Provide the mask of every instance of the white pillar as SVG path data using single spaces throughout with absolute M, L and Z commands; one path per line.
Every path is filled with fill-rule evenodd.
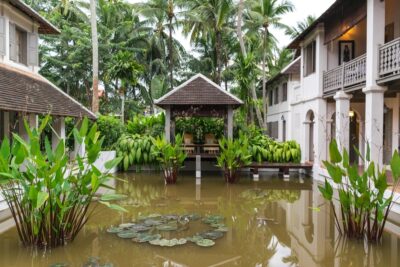
M 376 81 L 378 77 L 379 51 L 379 45 L 384 44 L 385 24 L 385 1 L 371 0 L 367 0 L 367 38 L 366 81 L 366 86 L 363 90 L 366 96 L 365 99 L 365 141 L 370 144 L 370 149 L 371 160 L 381 166 L 383 161 L 383 139 L 384 93 L 386 88 L 377 85 Z
M 343 91 L 339 91 L 335 94 L 334 98 L 336 102 L 336 134 L 335 138 L 338 144 L 340 151 L 342 151 L 345 149 L 349 152 L 350 147 L 349 138 L 349 133 L 350 131 L 349 126 L 350 122 L 349 120 L 350 102 L 351 96 L 347 94 Z
M 314 163 L 318 166 L 322 161 L 327 159 L 327 135 L 326 126 L 327 116 L 326 118 L 327 110 L 327 100 L 322 98 L 318 99 L 318 105 L 317 110 L 314 115 L 315 115 L 314 122 L 315 120 L 314 129 L 314 149 L 315 153 L 314 157 Z
M 228 107 L 227 118 L 227 133 L 228 139 L 233 139 L 233 110 L 231 106 Z
M 395 102 L 393 108 L 393 118 L 392 137 L 392 152 L 396 151 L 394 150 L 399 150 L 399 145 L 400 147 L 399 140 L 400 114 L 399 109 L 400 111 L 400 94 L 397 94 L 395 100 Z
M 168 143 L 169 142 L 171 141 L 171 111 L 170 107 L 167 107 L 165 110 L 165 137 Z
M 29 114 L 25 115 L 20 115 L 19 118 L 19 133 L 21 137 L 25 140 L 28 140 L 29 138 L 27 131 L 26 133 L 25 125 L 24 121 L 26 121 L 31 129 L 36 128 L 38 128 L 38 116 L 35 114 Z
M 52 146 L 53 150 L 56 148 L 61 139 L 64 139 L 64 141 L 66 137 L 65 126 L 65 121 L 64 117 L 58 117 L 54 118 L 53 124 L 52 126 L 55 132 L 52 132 Z
M 4 112 L 3 114 L 4 122 L 3 127 L 4 125 L 4 133 L 3 131 L 4 137 L 8 137 L 6 138 L 10 139 L 10 123 L 9 112 Z

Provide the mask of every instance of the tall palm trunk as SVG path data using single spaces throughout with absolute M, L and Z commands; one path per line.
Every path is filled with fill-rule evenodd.
M 247 55 L 246 48 L 245 48 L 243 36 L 241 22 L 242 24 L 242 17 L 244 6 L 244 0 L 240 0 L 239 5 L 237 20 L 237 33 L 241 49 L 242 54 L 246 59 Z M 256 112 L 256 115 L 259 125 L 262 126 L 264 125 L 264 121 L 261 113 L 259 109 L 255 104 L 254 108 Z M 250 86 L 251 90 L 251 94 L 254 102 L 256 102 L 257 98 L 256 90 L 254 82 L 252 82 Z
M 93 77 L 93 84 L 92 107 L 92 111 L 96 114 L 99 110 L 99 105 L 98 86 L 99 80 L 98 76 L 99 68 L 98 63 L 99 65 L 98 50 L 98 44 L 97 23 L 96 8 L 96 4 L 95 0 L 90 0 L 91 25 L 92 43 L 92 47 L 93 53 L 92 51 Z
M 264 116 L 263 125 L 262 125 L 264 130 L 267 130 L 267 108 L 266 89 L 266 54 L 268 31 L 268 24 L 266 24 L 264 25 L 263 42 L 263 62 L 262 66 L 263 78 L 262 90 L 263 104 L 263 114 Z
M 222 40 L 222 35 L 221 31 L 217 30 L 216 31 L 216 66 L 217 64 L 216 83 L 219 85 L 221 85 L 221 74 L 222 62 L 221 58 Z
M 173 87 L 173 68 L 174 60 L 173 47 L 172 30 L 172 24 L 173 14 L 170 14 L 169 17 L 169 62 L 170 80 L 170 88 L 172 91 Z

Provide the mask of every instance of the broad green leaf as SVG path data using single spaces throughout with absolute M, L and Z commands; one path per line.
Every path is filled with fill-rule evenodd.
M 98 202 L 106 206 L 111 209 L 122 212 L 127 213 L 125 212 L 129 212 L 126 209 L 118 205 L 109 203 L 110 202 L 104 201 L 100 201 Z
M 84 139 L 81 136 L 79 132 L 75 127 L 73 130 L 74 139 L 76 143 L 80 145 L 82 144 Z
M 120 194 L 103 194 L 100 198 L 101 201 L 113 201 L 125 199 L 127 196 Z
M 350 164 L 349 161 L 349 155 L 346 149 L 343 149 L 343 166 L 344 168 L 348 168 Z
M 79 135 L 83 138 L 87 135 L 88 129 L 88 124 L 89 122 L 86 116 L 82 121 L 81 126 L 79 131 Z
M 338 166 L 336 166 L 326 161 L 323 162 L 330 176 L 333 180 L 334 182 L 338 184 L 342 182 L 342 171 L 340 167 Z
M 330 142 L 329 149 L 330 157 L 330 161 L 333 163 L 340 163 L 342 161 L 342 157 L 339 151 L 337 143 L 335 139 L 334 139 Z
M 333 189 L 329 182 L 325 178 L 325 183 L 324 187 L 320 186 L 318 186 L 319 189 L 323 197 L 327 200 L 331 201 L 333 196 Z
M 2 158 L 6 161 L 8 161 L 8 159 L 10 155 L 10 144 L 8 139 L 7 137 L 5 138 L 4 139 L 1 144 L 0 150 L 0 154 Z
M 399 179 L 400 175 L 400 158 L 399 154 L 397 150 L 395 150 L 395 151 L 392 158 L 390 163 L 391 167 L 392 175 L 394 180 L 397 181 Z
M 38 132 L 41 133 L 42 133 L 45 128 L 49 123 L 51 117 L 49 113 L 42 121 L 40 126 L 39 127 Z
M 50 195 L 46 192 L 41 192 L 43 191 L 39 192 L 38 192 L 37 196 L 37 200 L 36 207 L 37 209 L 41 208 L 41 206 L 45 203 L 49 196 Z
M 118 166 L 118 164 L 122 161 L 122 157 L 118 157 L 116 158 L 106 162 L 105 165 L 104 165 L 107 170 L 110 170 L 117 166 Z

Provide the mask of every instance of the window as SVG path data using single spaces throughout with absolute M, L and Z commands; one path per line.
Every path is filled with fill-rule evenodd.
M 27 55 L 28 49 L 27 42 L 28 44 L 27 32 L 18 27 L 14 24 L 10 22 L 10 30 L 9 35 L 10 45 L 9 43 L 10 49 L 10 59 L 13 61 L 23 64 L 27 65 L 28 63 L 28 59 Z
M 283 83 L 282 88 L 282 102 L 288 101 L 287 100 L 287 95 L 288 91 L 287 93 L 288 89 L 288 85 L 285 81 L 285 83 Z
M 268 132 L 270 137 L 276 139 L 278 139 L 279 131 L 279 122 L 277 121 L 273 122 L 268 123 Z
M 273 90 L 271 90 L 270 89 L 268 98 L 269 106 L 271 106 L 273 105 Z
M 274 103 L 274 104 L 278 104 L 279 102 L 279 88 L 275 88 Z
M 312 41 L 311 43 L 307 45 L 304 51 L 305 55 L 304 60 L 305 58 L 304 67 L 304 76 L 307 76 L 315 72 L 316 68 L 316 41 Z
M 20 63 L 27 65 L 27 33 L 17 28 L 16 31 L 16 40 L 17 58 L 17 62 Z

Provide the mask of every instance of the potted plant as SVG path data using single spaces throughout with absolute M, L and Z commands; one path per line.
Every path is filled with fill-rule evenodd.
M 154 154 L 156 158 L 159 162 L 163 171 L 165 182 L 167 184 L 175 184 L 177 180 L 179 169 L 182 167 L 183 163 L 187 156 L 185 152 L 181 149 L 183 139 L 181 135 L 176 135 L 175 140 L 175 144 L 170 144 L 172 143 L 167 142 L 165 138 L 158 137 L 154 142 Z
M 248 148 L 248 140 L 242 134 L 239 139 L 233 140 L 228 139 L 224 138 L 219 141 L 220 149 L 220 154 L 217 158 L 217 166 L 221 167 L 224 171 L 224 175 L 226 183 L 234 183 L 238 181 L 237 173 L 239 169 L 251 163 L 251 155 Z
M 93 209 L 88 208 L 94 199 L 109 207 L 121 211 L 125 211 L 122 207 L 108 202 L 121 198 L 115 194 L 103 195 L 97 199 L 96 193 L 100 187 L 109 188 L 107 182 L 111 176 L 107 173 L 102 173 L 93 165 L 100 153 L 104 137 L 99 139 L 100 134 L 95 123 L 89 130 L 87 118 L 83 120 L 80 130 L 73 128 L 73 134 L 76 144 L 87 146 L 83 156 L 77 155 L 75 164 L 69 165 L 69 157 L 65 147 L 65 140 L 61 140 L 53 151 L 48 137 L 45 138 L 45 151 L 41 151 L 40 142 L 41 136 L 49 120 L 49 115 L 42 122 L 38 129 L 30 129 L 25 120 L 25 126 L 29 139 L 25 140 L 13 132 L 13 140 L 12 145 L 6 137 L 1 144 L 0 151 L 0 188 L 14 219 L 21 242 L 25 245 L 51 248 L 64 245 L 68 242 L 72 242 L 93 213 Z M 108 171 L 116 167 L 122 158 L 117 158 L 105 163 L 105 167 Z

